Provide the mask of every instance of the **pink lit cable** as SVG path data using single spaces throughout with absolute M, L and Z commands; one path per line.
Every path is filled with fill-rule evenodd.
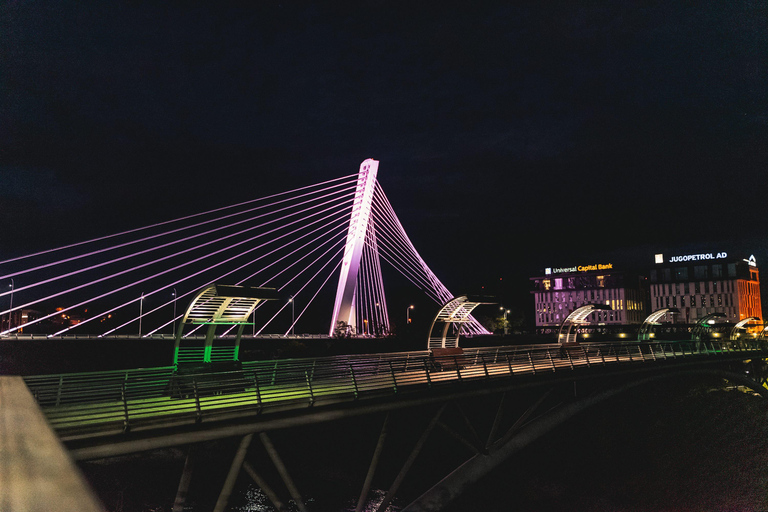
M 356 183 L 357 178 L 357 174 L 350 175 L 303 187 L 235 204 L 183 217 L 117 233 L 84 241 L 13 258 L 4 261 L 0 261 L 0 265 L 33 257 L 79 246 L 125 235 L 182 221 L 197 217 L 206 215 L 260 201 L 316 187 L 346 179 L 355 178 L 351 183 Z M 6 276 L 0 276 L 0 279 L 9 277 L 15 274 L 10 274 Z
M 340 258 L 335 267 L 331 271 L 312 297 L 307 303 L 306 305 L 292 323 L 288 330 L 284 334 L 285 337 L 300 319 L 320 292 L 325 286 L 329 280 L 336 272 L 342 262 Z M 341 255 L 341 250 L 336 254 Z M 319 273 L 322 268 L 317 272 Z
M 220 276 L 215 280 L 211 282 L 215 282 L 228 275 L 234 273 L 234 272 L 254 263 L 256 261 L 264 257 L 265 256 L 259 256 L 261 257 L 255 259 L 240 267 L 223 275 Z M 347 221 L 345 220 L 347 219 L 343 219 L 338 223 L 330 230 L 328 231 L 337 230 L 343 227 Z M 317 247 L 301 258 L 302 259 L 306 257 L 319 249 L 328 242 L 327 241 L 318 247 Z M 117 327 L 111 331 L 108 332 L 112 332 L 115 330 L 123 327 L 129 323 L 131 323 L 137 319 L 132 320 L 132 321 Z M 157 329 L 147 334 L 151 334 L 157 330 L 168 325 L 168 324 L 172 322 L 167 322 L 166 324 L 162 325 Z M 305 247 L 310 243 L 312 243 L 313 242 L 308 242 L 308 243 L 299 248 L 294 250 L 291 254 L 295 253 L 298 250 Z M 240 284 L 251 277 L 252 277 L 260 272 L 256 272 L 258 273 L 253 274 L 244 280 L 239 281 L 237 284 Z M 329 239 L 331 241 L 335 238 L 336 238 L 340 237 L 338 232 L 335 236 Z M 191 334 L 196 331 L 200 327 L 198 326 L 189 333 L 187 335 Z M 165 306 L 166 306 L 172 302 L 169 302 L 161 306 L 155 310 L 160 309 Z M 168 289 L 168 285 L 167 284 L 164 289 Z M 316 240 L 321 237 L 316 237 L 315 241 Z M 274 262 L 267 267 L 272 266 Z M 265 283 L 260 286 L 263 286 L 267 283 Z M 280 259 L 284 259 L 286 257 L 284 257 Z M 262 270 L 264 269 L 260 269 L 260 271 Z M 180 318 L 180 316 L 176 318 Z
M 258 271 L 239 281 L 235 284 L 241 284 L 268 268 L 327 235 L 335 230 L 338 233 L 332 237 L 326 239 L 326 242 L 315 248 L 298 260 L 299 261 L 318 250 L 329 241 L 339 237 L 339 229 L 344 227 L 348 221 L 343 214 L 341 220 L 323 233 L 277 260 L 262 268 Z M 215 282 L 244 268 L 295 242 L 316 232 L 327 225 L 323 225 L 281 247 L 279 247 L 244 264 L 237 268 L 219 276 L 210 282 Z M 171 321 L 164 324 L 147 334 L 150 335 L 181 317 L 183 313 Z M 137 320 L 133 320 L 115 328 L 102 335 L 106 335 Z M 156 311 L 172 303 L 172 300 L 146 313 L 148 314 Z M 179 282 L 166 285 L 158 290 L 167 289 Z M 296 230 L 295 231 L 282 236 L 284 237 L 293 234 Z M 194 290 L 182 295 L 185 296 L 194 292 Z M 186 276 L 183 280 L 188 280 Z
M 46 284 L 115 263 L 165 248 L 203 236 L 236 226 L 260 218 L 303 205 L 312 203 L 314 200 L 307 200 L 291 206 L 278 209 L 267 214 L 260 215 L 189 236 L 134 253 L 96 264 L 14 289 L 16 293 L 31 288 Z M 341 200 L 345 197 L 354 195 L 354 190 L 343 195 L 319 205 L 314 205 L 309 208 L 242 230 L 176 253 L 170 257 L 185 253 L 244 233 L 308 211 L 318 206 L 326 204 L 335 200 Z M 0 278 L 14 276 L 53 265 L 51 264 L 37 267 L 5 276 Z M 337 192 L 321 196 L 317 199 L 331 197 L 339 193 Z M 87 254 L 90 255 L 97 254 L 105 251 L 101 250 Z M 0 292 L 0 297 L 12 292 Z M 161 261 L 169 257 L 165 257 L 155 261 Z M 72 260 L 77 258 L 71 258 L 61 262 Z
M 336 252 L 306 283 L 298 289 L 294 296 L 297 296 L 306 288 L 322 269 L 326 267 L 333 259 L 341 254 L 344 248 L 343 239 L 342 239 L 319 257 L 311 264 L 306 268 L 308 268 L 316 262 L 334 247 L 340 246 Z M 257 335 L 261 334 L 268 324 L 272 322 L 285 307 L 287 307 L 287 302 L 257 331 Z M 297 273 L 297 276 L 293 278 L 287 283 L 280 287 L 279 290 L 283 289 L 299 275 Z M 341 263 L 340 259 L 335 268 L 337 268 Z
M 39 322 L 88 303 L 88 302 L 97 300 L 137 285 L 205 259 L 213 255 L 220 253 L 256 239 L 265 235 L 260 234 L 210 254 L 205 255 L 163 271 L 149 277 L 142 279 L 89 299 L 72 306 L 63 309 L 54 314 L 48 315 L 0 333 L 4 334 L 15 331 L 23 327 Z M 80 326 L 96 318 L 113 311 L 133 302 L 133 300 L 123 305 L 79 323 L 53 335 L 58 335 L 75 327 Z M 43 299 L 13 309 L 15 310 L 26 307 L 37 302 L 54 298 L 68 292 L 88 286 L 87 284 L 78 286 L 64 292 L 57 293 Z M 243 253 L 238 254 L 193 275 L 197 275 L 242 256 L 242 255 L 257 249 L 258 247 L 249 250 Z M 319 219 L 310 224 L 319 222 L 325 219 Z M 96 281 L 102 281 L 108 279 L 107 277 Z M 7 313 L 8 311 L 0 312 L 0 315 Z M 325 211 L 334 209 L 327 207 Z M 290 224 L 294 224 L 299 221 L 295 221 Z M 315 215 L 323 212 L 317 212 Z
M 242 280 L 236 284 L 242 284 L 245 280 L 249 279 L 257 274 L 261 271 L 269 267 L 291 255 L 307 245 L 313 242 L 309 242 L 301 247 L 296 249 L 290 253 L 281 258 L 275 262 L 272 263 L 263 269 L 261 269 L 244 280 Z M 348 222 L 346 218 L 341 218 L 343 219 L 328 231 L 332 231 L 334 229 L 338 230 L 343 227 Z M 328 242 L 327 241 L 322 244 L 303 256 L 297 261 L 300 261 L 319 249 Z M 235 270 L 237 270 L 251 264 L 262 257 L 259 257 L 245 265 L 242 266 Z M 265 283 L 261 284 L 261 286 L 265 286 L 268 282 L 277 276 L 273 276 L 273 277 L 266 281 Z M 218 280 L 234 272 L 232 271 L 219 277 Z M 338 233 L 333 237 L 328 240 L 331 241 L 335 238 L 338 238 L 340 233 Z M 200 328 L 198 327 L 194 329 L 189 333 L 187 335 L 191 334 Z M 279 275 L 286 270 L 284 270 L 276 275 Z M 315 240 L 316 240 L 321 237 L 316 237 Z M 296 264 L 295 261 L 292 265 Z M 289 243 L 285 245 L 290 245 Z
M 399 225 L 401 234 L 407 240 L 409 248 L 418 258 L 420 263 L 426 271 L 430 281 L 433 285 L 436 292 L 439 292 L 442 302 L 446 302 L 452 298 L 452 294 L 448 290 L 439 280 L 429 268 L 420 256 L 413 245 L 408 238 L 386 196 L 380 186 L 376 186 L 380 198 L 386 206 L 391 218 Z M 489 334 L 489 332 L 470 314 L 469 321 L 465 326 L 468 331 L 474 334 Z
M 169 284 L 165 285 L 143 295 L 146 297 L 153 295 L 199 275 L 239 257 L 262 248 L 279 240 L 290 236 L 305 228 L 305 226 L 303 226 L 281 235 L 264 243 L 249 249 L 246 251 L 207 268 L 192 274 Z M 97 318 L 135 302 L 132 300 L 128 302 L 93 317 L 76 325 L 56 333 L 57 335 L 70 329 L 74 328 Z M 260 256 L 220 276 L 212 282 L 232 274 L 275 252 L 271 252 Z M 138 321 L 139 317 L 133 319 L 102 334 L 102 336 L 108 335 L 115 331 L 132 323 Z M 335 212 L 324 217 L 316 220 L 308 225 L 324 222 L 334 216 L 339 216 L 339 212 Z M 146 312 L 140 317 L 143 317 L 173 302 L 169 301 L 151 311 Z M 295 238 L 282 247 L 288 246 L 296 242 Z M 194 292 L 194 290 L 181 295 L 182 297 Z M 165 271 L 152 277 L 156 277 L 167 272 Z
M 444 302 L 451 299 L 451 294 L 434 275 L 418 253 L 410 240 L 405 233 L 405 231 L 394 213 L 394 211 L 381 190 L 377 188 L 380 192 L 380 197 L 384 200 L 388 215 L 384 217 L 389 223 L 396 223 L 398 236 L 404 240 L 403 244 L 411 255 L 417 263 L 417 267 L 423 271 L 428 283 L 429 282 Z
M 180 255 L 220 241 L 245 232 L 273 223 L 275 221 L 270 221 L 261 225 L 249 228 L 240 233 L 230 235 L 169 255 L 165 256 L 149 262 L 127 269 L 112 274 L 71 288 L 67 290 L 50 295 L 47 297 L 18 306 L 13 310 L 22 309 L 43 301 L 47 300 L 117 277 Z M 203 256 L 177 266 L 171 270 L 176 270 L 209 257 L 231 249 L 252 241 L 256 239 L 273 233 L 284 227 L 296 224 L 315 216 L 340 207 L 336 206 L 327 208 L 318 212 L 314 212 L 307 217 L 290 222 L 280 227 L 264 232 L 245 240 L 236 243 Z M 280 220 L 294 216 L 301 213 L 305 213 L 315 208 L 314 206 L 283 217 Z M 145 281 L 149 279 L 137 280 L 137 284 Z M 0 315 L 4 315 L 10 311 L 1 311 Z M 156 275 L 161 275 L 170 271 L 168 270 Z M 324 205 L 333 201 L 327 201 Z M 341 206 L 346 209 L 345 205 Z

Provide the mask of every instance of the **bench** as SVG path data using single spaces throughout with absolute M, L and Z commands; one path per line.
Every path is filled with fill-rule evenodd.
M 168 394 L 173 398 L 180 398 L 193 396 L 196 385 L 198 396 L 215 395 L 229 393 L 242 392 L 252 382 L 246 379 L 240 361 L 229 361 L 227 362 L 193 363 L 179 364 L 168 384 Z
M 466 356 L 462 348 L 458 347 L 453 348 L 435 348 L 430 350 L 430 361 L 433 368 L 439 371 L 463 369 L 467 364 Z

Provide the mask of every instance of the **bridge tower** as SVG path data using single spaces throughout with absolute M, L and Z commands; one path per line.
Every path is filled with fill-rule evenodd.
M 357 322 L 355 310 L 355 304 L 360 264 L 371 219 L 371 211 L 379 161 L 372 159 L 365 159 L 360 166 L 348 231 L 346 244 L 343 257 L 329 334 L 333 336 L 338 322 L 345 322 L 355 333 L 357 330 Z

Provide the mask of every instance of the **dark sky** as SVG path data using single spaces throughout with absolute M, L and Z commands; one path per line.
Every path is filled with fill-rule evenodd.
M 232 203 L 352 173 L 367 156 L 380 160 L 379 179 L 417 248 L 449 288 L 471 287 L 500 278 L 524 283 L 542 267 L 608 260 L 650 263 L 653 252 L 688 248 L 741 251 L 767 262 L 768 135 L 768 14 L 765 1 L 461 2 L 256 2 L 250 8 L 231 8 L 227 2 L 115 2 L 66 2 L 6 1 L 0 7 L 0 257 L 8 257 Z

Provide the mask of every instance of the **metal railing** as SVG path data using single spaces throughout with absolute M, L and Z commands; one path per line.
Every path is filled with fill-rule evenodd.
M 546 345 L 466 349 L 460 354 L 448 356 L 431 356 L 428 351 L 245 362 L 236 368 L 223 371 L 176 370 L 174 366 L 128 370 L 24 377 L 25 381 L 53 427 L 64 441 L 123 432 L 230 419 L 250 415 L 385 397 L 395 397 L 474 382 L 516 378 L 549 373 L 584 371 L 590 368 L 660 362 L 692 362 L 707 358 L 742 359 L 766 355 L 766 344 L 754 341 L 707 341 L 703 342 L 672 342 L 584 344 L 566 348 L 559 345 Z

